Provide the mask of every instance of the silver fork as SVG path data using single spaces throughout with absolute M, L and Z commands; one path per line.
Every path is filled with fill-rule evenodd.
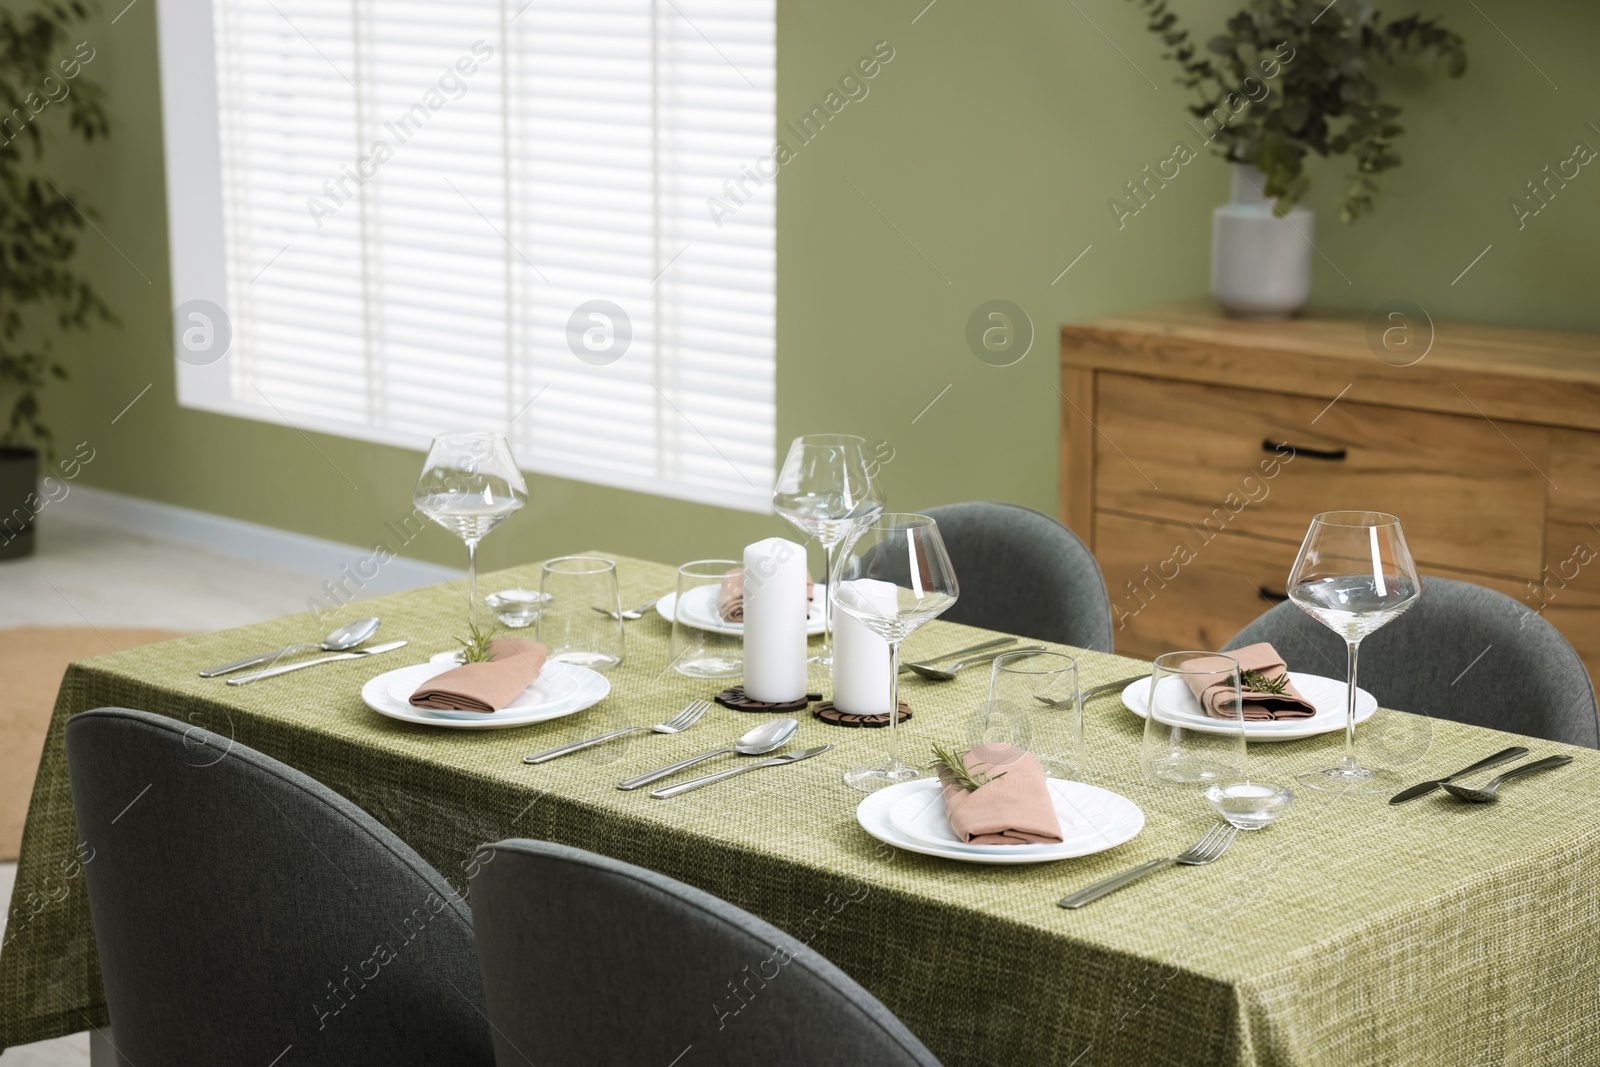
M 652 726 L 632 726 L 525 756 L 522 761 L 530 765 L 540 763 L 594 746 L 631 733 L 651 731 L 666 734 L 674 734 L 690 727 L 712 706 L 707 700 L 696 700 L 665 722 Z
M 1191 847 L 1177 856 L 1154 860 L 1092 885 L 1058 901 L 1059 907 L 1075 909 L 1125 886 L 1160 868 L 1173 864 L 1196 866 L 1208 864 L 1218 859 L 1229 846 L 1237 833 L 1237 828 L 1220 821 Z
M 642 617 L 645 612 L 652 608 L 661 599 L 660 595 L 654 597 L 635 608 L 624 609 L 619 612 L 614 612 L 598 606 L 594 606 L 594 610 L 613 619 L 624 620 L 636 620 Z

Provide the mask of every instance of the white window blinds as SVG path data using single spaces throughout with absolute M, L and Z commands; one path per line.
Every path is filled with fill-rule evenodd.
M 750 510 L 766 510 L 774 461 L 774 183 L 748 177 L 774 144 L 774 0 L 285 0 L 211 0 L 222 260 L 232 346 L 209 391 L 226 391 L 211 407 L 345 435 L 417 446 L 442 428 L 505 427 L 525 469 Z

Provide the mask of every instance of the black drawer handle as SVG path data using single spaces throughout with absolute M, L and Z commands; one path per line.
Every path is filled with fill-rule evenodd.
M 1262 600 L 1272 603 L 1277 603 L 1289 600 L 1287 593 L 1281 593 L 1263 586 L 1257 586 L 1258 597 Z
M 1324 450 L 1293 446 L 1285 442 L 1274 442 L 1269 438 L 1263 440 L 1262 449 L 1266 452 L 1280 454 L 1286 450 L 1298 456 L 1302 455 L 1311 458 L 1328 461 L 1341 461 L 1347 459 L 1347 450 L 1342 448 L 1334 450 Z

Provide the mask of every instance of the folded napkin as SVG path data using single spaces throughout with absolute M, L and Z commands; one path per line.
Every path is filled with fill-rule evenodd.
M 493 659 L 487 662 L 471 663 L 443 672 L 422 685 L 408 700 L 413 707 L 431 710 L 452 710 L 491 713 L 502 709 L 512 701 L 538 677 L 546 661 L 547 650 L 544 645 L 527 638 L 499 638 L 491 643 Z
M 719 594 L 718 605 L 719 616 L 724 622 L 743 623 L 744 579 L 743 566 L 731 569 L 723 578 Z M 808 573 L 807 578 L 807 596 L 808 608 L 814 597 L 814 582 Z
M 1009 744 L 990 743 L 974 746 L 965 753 L 962 761 L 975 778 L 988 775 L 990 779 L 975 791 L 965 788 L 948 768 L 941 766 L 939 771 L 946 811 L 952 831 L 967 844 L 1012 845 L 1061 842 L 1063 838 L 1043 768 L 1032 754 Z
M 1294 720 L 1312 717 L 1316 712 L 1315 706 L 1301 695 L 1287 678 L 1287 670 L 1283 658 L 1270 643 L 1263 642 L 1232 651 L 1228 655 L 1237 660 L 1241 670 L 1243 717 L 1246 721 Z M 1209 716 L 1232 719 L 1231 694 L 1225 660 L 1218 656 L 1214 662 L 1223 673 L 1209 676 L 1186 674 L 1185 679 Z M 1284 680 L 1284 692 L 1276 693 L 1252 689 L 1245 672 L 1258 672 L 1273 681 Z M 1197 658 L 1188 662 L 1191 668 L 1202 671 L 1208 664 L 1208 660 Z

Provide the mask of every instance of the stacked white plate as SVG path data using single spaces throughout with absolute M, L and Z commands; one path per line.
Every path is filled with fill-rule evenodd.
M 1289 671 L 1288 677 L 1298 692 L 1315 706 L 1316 714 L 1309 718 L 1244 722 L 1244 732 L 1248 741 L 1287 741 L 1345 729 L 1347 692 L 1347 683 L 1320 676 Z M 1170 676 L 1162 680 L 1158 697 L 1158 722 L 1189 728 L 1198 732 L 1223 733 L 1230 729 L 1229 723 L 1206 715 L 1197 699 L 1181 677 Z M 1127 708 L 1142 719 L 1148 716 L 1150 681 L 1147 677 L 1129 684 L 1122 692 L 1122 701 Z M 1371 717 L 1377 709 L 1377 702 L 1371 694 L 1357 687 L 1356 718 L 1358 724 Z
M 1053 861 L 1097 853 L 1127 842 L 1139 833 L 1144 824 L 1144 815 L 1135 803 L 1115 793 L 1083 783 L 1053 779 L 1047 780 L 1063 835 L 1061 844 L 981 845 L 963 843 L 949 827 L 938 779 L 928 778 L 901 783 L 870 794 L 857 806 L 858 823 L 872 836 L 891 845 L 914 852 L 980 864 L 1027 864 Z
M 743 622 L 729 622 L 722 619 L 718 610 L 721 588 L 713 583 L 692 588 L 685 596 L 680 618 L 685 624 L 704 631 L 743 636 Z M 817 583 L 808 611 L 807 632 L 811 635 L 823 634 L 826 606 L 826 587 Z M 677 608 L 677 593 L 664 595 L 655 605 L 657 613 L 670 624 Z
M 422 663 L 387 672 L 368 681 L 362 690 L 363 701 L 377 713 L 404 722 L 455 729 L 502 729 L 529 725 L 569 715 L 590 707 L 609 694 L 610 682 L 604 675 L 584 667 L 556 661 L 547 662 L 536 679 L 504 709 L 491 713 L 429 710 L 413 707 L 408 700 L 424 683 L 456 666 L 453 661 Z

